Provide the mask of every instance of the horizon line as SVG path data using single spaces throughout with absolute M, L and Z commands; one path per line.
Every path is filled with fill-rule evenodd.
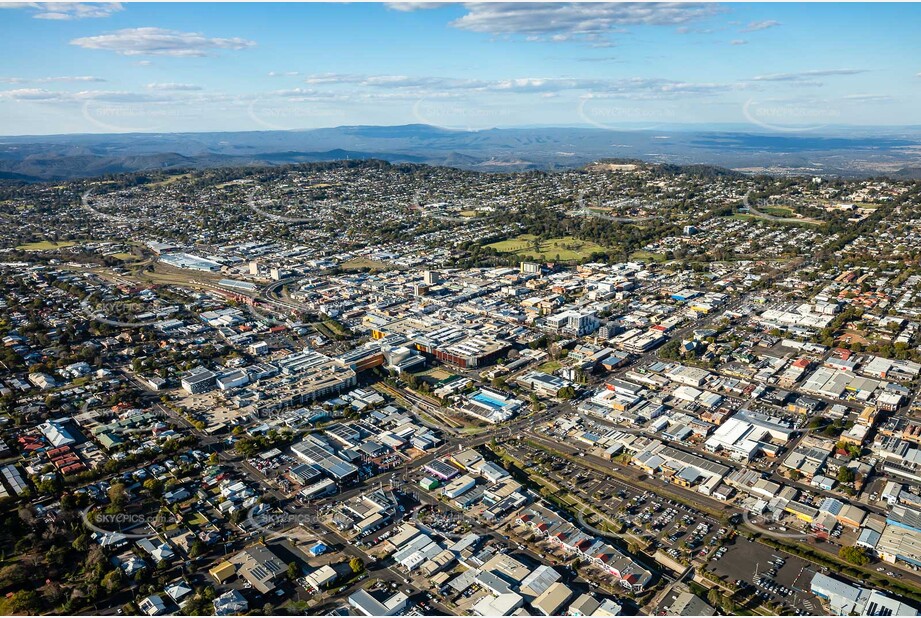
M 617 133 L 622 126 L 625 132 L 654 134 L 669 130 L 677 131 L 692 130 L 710 130 L 763 135 L 799 135 L 798 130 L 813 135 L 821 135 L 832 130 L 894 130 L 921 129 L 921 124 L 831 124 L 823 126 L 820 131 L 806 124 L 801 127 L 789 126 L 785 131 L 773 130 L 742 122 L 702 123 L 667 123 L 656 128 L 640 129 L 630 129 L 631 123 L 625 123 L 607 128 L 599 127 L 588 124 L 538 124 L 504 125 L 486 128 L 470 129 L 421 123 L 385 124 L 349 124 L 288 129 L 233 129 L 190 131 L 177 130 L 173 131 L 147 131 L 47 133 L 0 134 L 0 139 L 44 138 L 57 137 L 155 135 L 196 135 L 230 133 L 294 133 L 341 129 L 368 128 L 395 128 L 424 127 L 447 132 L 466 133 L 480 133 L 490 131 L 561 129 L 583 130 L 597 132 Z

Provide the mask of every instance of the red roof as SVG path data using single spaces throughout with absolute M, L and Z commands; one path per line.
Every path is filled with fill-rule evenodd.
M 77 463 L 72 465 L 71 465 L 61 469 L 61 473 L 65 475 L 84 469 L 83 463 Z

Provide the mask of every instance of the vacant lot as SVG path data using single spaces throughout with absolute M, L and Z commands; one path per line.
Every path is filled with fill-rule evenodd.
M 578 261 L 587 259 L 594 252 L 604 251 L 603 247 L 593 242 L 580 240 L 570 236 L 565 237 L 548 239 L 538 242 L 537 237 L 529 234 L 525 234 L 514 238 L 487 245 L 503 253 L 511 253 L 527 259 L 570 261 Z
M 666 262 L 666 257 L 664 253 L 659 253 L 642 250 L 636 251 L 630 256 L 632 260 L 637 260 L 659 262 Z
M 340 264 L 341 269 L 346 270 L 362 270 L 366 269 L 374 271 L 389 270 L 393 268 L 391 265 L 363 257 L 356 257 Z
M 73 247 L 79 243 L 72 241 L 62 241 L 58 242 L 45 240 L 47 241 L 40 241 L 21 245 L 16 248 L 25 251 L 45 251 Z

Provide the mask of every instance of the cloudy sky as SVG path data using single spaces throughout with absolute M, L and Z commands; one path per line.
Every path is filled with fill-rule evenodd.
M 921 21 L 921 6 L 912 4 L 712 4 L 708 3 L 534 4 L 427 4 L 421 3 L 353 4 L 72 4 L 4 3 L 0 15 L 0 135 L 82 133 L 292 129 L 361 124 L 425 124 L 464 129 L 543 125 L 638 129 L 683 124 L 726 124 L 779 133 L 833 125 L 921 125 L 921 40 L 915 28 Z

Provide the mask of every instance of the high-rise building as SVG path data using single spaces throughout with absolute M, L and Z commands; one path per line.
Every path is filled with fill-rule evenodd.
M 520 262 L 520 271 L 525 274 L 539 274 L 541 270 L 540 264 L 532 262 Z

